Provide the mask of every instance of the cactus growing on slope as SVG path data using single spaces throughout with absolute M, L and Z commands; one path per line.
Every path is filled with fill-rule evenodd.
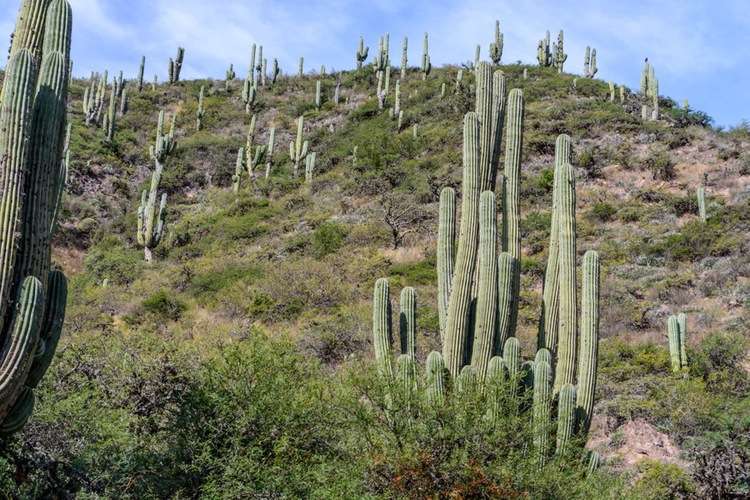
M 297 121 L 297 133 L 295 141 L 290 142 L 290 155 L 293 165 L 293 172 L 295 179 L 298 175 L 299 169 L 301 163 L 307 157 L 309 144 L 308 141 L 304 141 L 304 117 L 300 116 Z
M 198 131 L 202 130 L 203 126 L 203 119 L 205 115 L 204 103 L 205 91 L 205 86 L 201 86 L 199 94 L 198 102 L 198 106 L 196 112 L 196 130 Z
M 539 66 L 544 67 L 549 67 L 553 65 L 553 61 L 550 43 L 550 33 L 551 32 L 547 31 L 545 37 L 538 42 L 537 53 L 537 59 Z
M 425 33 L 423 43 L 423 52 L 421 65 L 422 79 L 425 81 L 431 72 L 432 68 L 429 52 L 429 37 L 428 33 Z
M 140 92 L 143 90 L 145 65 L 146 60 L 145 56 L 142 56 L 139 68 L 138 79 L 138 91 Z
M 56 217 L 65 183 L 64 139 L 66 132 L 66 102 L 70 69 L 71 9 L 66 0 L 24 0 L 20 8 L 5 74 L 0 111 L 0 154 L 3 158 L 0 221 L 3 236 L 0 241 L 0 328 L 2 343 L 0 367 L 3 383 L 0 387 L 0 434 L 9 435 L 21 429 L 31 414 L 34 404 L 34 391 L 50 364 L 62 329 L 67 291 L 66 278 L 62 273 L 51 269 L 51 239 L 56 227 Z
M 564 64 L 569 56 L 564 52 L 564 32 L 560 30 L 557 43 L 553 45 L 553 65 L 558 71 L 558 73 L 563 73 Z
M 360 37 L 359 45 L 357 50 L 356 55 L 357 70 L 361 70 L 363 64 L 366 60 L 368 56 L 369 51 L 369 47 L 366 47 L 363 37 Z
M 584 77 L 592 79 L 594 78 L 598 71 L 597 64 L 597 53 L 596 49 L 591 50 L 591 47 L 587 46 L 586 49 L 584 61 Z
M 168 155 L 172 153 L 175 147 L 175 118 L 173 114 L 169 133 L 164 134 L 164 122 L 165 114 L 162 109 L 159 114 L 154 145 L 150 147 L 150 154 L 155 166 L 148 192 L 143 189 L 138 215 L 137 241 L 144 249 L 144 255 L 146 262 L 151 262 L 153 258 L 152 250 L 158 246 L 164 233 L 166 203 L 167 199 L 166 193 L 162 193 L 160 201 L 158 201 L 158 194 L 164 163 Z
M 705 223 L 707 220 L 706 202 L 705 193 L 705 186 L 701 185 L 697 191 L 697 200 L 699 215 L 701 222 Z
M 408 67 L 408 37 L 404 37 L 402 45 L 402 53 L 400 70 L 401 76 L 399 77 L 403 80 L 406 79 Z
M 236 195 L 238 193 L 241 185 L 242 174 L 244 166 L 245 156 L 245 151 L 243 146 L 238 149 L 235 165 L 235 172 L 232 177 L 233 187 L 233 191 Z
M 500 21 L 496 19 L 495 28 L 495 33 L 494 42 L 491 43 L 489 49 L 489 54 L 490 58 L 495 65 L 500 65 L 502 59 L 504 43 L 504 36 L 500 29 Z
M 181 71 L 183 65 L 185 49 L 181 47 L 178 47 L 177 52 L 175 59 L 170 58 L 169 63 L 168 72 L 169 80 L 169 84 L 175 84 L 180 81 Z

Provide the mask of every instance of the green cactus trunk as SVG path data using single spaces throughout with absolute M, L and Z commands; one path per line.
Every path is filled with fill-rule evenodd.
M 558 416 L 557 441 L 556 453 L 559 455 L 564 455 L 568 445 L 575 432 L 576 414 L 576 386 L 566 383 L 561 388 L 559 394 Z
M 416 291 L 411 287 L 406 287 L 401 291 L 400 302 L 400 318 L 399 322 L 400 344 L 401 353 L 416 357 Z
M 455 241 L 455 224 L 456 210 L 455 191 L 451 188 L 445 188 L 441 191 L 440 200 L 437 257 L 438 291 L 438 306 L 441 341 L 444 341 L 451 290 L 451 284 L 453 276 L 453 260 Z
M 378 279 L 375 285 L 373 304 L 373 343 L 375 350 L 376 363 L 382 376 L 392 377 L 393 373 L 391 354 L 392 337 L 391 322 L 391 308 L 389 294 L 389 284 L 387 279 Z
M 580 353 L 578 362 L 577 409 L 577 419 L 580 430 L 587 434 L 591 423 L 593 413 L 598 357 L 599 324 L 600 274 L 599 255 L 594 251 L 589 251 L 584 255 L 583 264 L 583 275 L 581 313 L 581 335 Z
M 534 370 L 533 400 L 532 409 L 532 422 L 534 446 L 540 465 L 543 466 L 550 451 L 550 437 L 552 405 L 552 370 L 548 362 L 540 360 L 536 362 Z

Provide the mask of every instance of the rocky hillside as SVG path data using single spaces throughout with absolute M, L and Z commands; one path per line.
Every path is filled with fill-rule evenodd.
M 124 497 L 431 497 L 436 494 L 478 498 L 525 495 L 550 498 L 594 497 L 604 490 L 638 498 L 724 497 L 746 494 L 750 456 L 748 325 L 750 318 L 750 130 L 714 131 L 706 114 L 684 109 L 662 96 L 660 120 L 642 121 L 639 95 L 631 90 L 611 101 L 608 83 L 533 66 L 503 65 L 507 89 L 521 88 L 525 97 L 521 192 L 522 273 L 519 331 L 525 358 L 533 357 L 549 238 L 555 139 L 560 133 L 572 136 L 577 179 L 578 254 L 597 249 L 602 263 L 601 347 L 595 423 L 589 445 L 606 459 L 598 478 L 560 488 L 567 469 L 537 479 L 532 466 L 522 487 L 497 467 L 443 453 L 447 447 L 374 446 L 359 457 L 351 429 L 358 429 L 357 396 L 371 388 L 361 372 L 371 365 L 372 289 L 377 278 L 389 277 L 394 298 L 405 285 L 418 290 L 418 360 L 439 346 L 436 259 L 437 207 L 442 187 L 461 189 L 463 115 L 474 108 L 472 71 L 464 69 L 462 83 L 456 83 L 457 67 L 437 68 L 425 81 L 415 68 L 400 85 L 403 124 L 389 115 L 393 94 L 380 111 L 373 68 L 368 65 L 358 72 L 341 72 L 340 101 L 334 104 L 337 76 L 284 77 L 260 90 L 255 107 L 257 144 L 266 144 L 274 126 L 276 146 L 270 178 L 242 176 L 238 193 L 232 190 L 238 148 L 245 146 L 250 117 L 242 100 L 242 81 L 189 81 L 137 91 L 130 81 L 128 112 L 116 119 L 114 139 L 107 142 L 104 129 L 85 125 L 82 102 L 89 80 L 73 82 L 68 114 L 72 127 L 69 187 L 54 256 L 72 279 L 65 329 L 57 358 L 43 384 L 33 419 L 0 461 L 11 479 L 0 484 L 19 495 L 68 497 L 78 494 Z M 148 188 L 154 164 L 149 157 L 160 109 L 176 117 L 176 149 L 165 161 L 161 189 L 168 194 L 165 234 L 149 265 L 135 239 L 141 191 Z M 689 371 L 672 375 L 667 344 L 667 318 L 676 313 L 688 314 Z M 298 116 L 304 116 L 304 138 L 317 156 L 312 180 L 294 176 L 287 146 L 296 137 Z M 707 221 L 699 219 L 696 190 L 706 188 Z M 195 130 L 200 87 L 206 87 L 201 131 Z M 321 81 L 322 106 L 315 107 L 316 81 Z

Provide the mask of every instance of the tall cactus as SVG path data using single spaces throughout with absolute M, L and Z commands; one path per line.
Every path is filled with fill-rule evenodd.
M 155 168 L 152 177 L 149 191 L 142 191 L 141 203 L 138 212 L 137 242 L 144 247 L 144 255 L 146 262 L 152 262 L 153 258 L 152 250 L 158 246 L 164 233 L 166 201 L 168 196 L 163 192 L 157 209 L 158 194 L 164 163 L 168 155 L 172 153 L 175 147 L 175 115 L 172 119 L 169 133 L 164 134 L 164 122 L 165 114 L 163 110 L 159 113 L 157 125 L 155 144 L 150 147 L 150 155 L 155 164 Z
M 236 74 L 234 70 L 233 64 L 230 64 L 230 65 L 225 74 L 225 90 L 228 91 L 230 90 L 231 82 L 235 80 L 236 76 Z
M 205 91 L 205 86 L 201 86 L 199 94 L 198 102 L 198 106 L 196 112 L 196 130 L 201 131 L 203 127 L 203 119 L 205 115 L 204 103 Z
M 320 111 L 321 105 L 321 81 L 317 79 L 316 83 L 315 104 L 316 110 Z
M 405 80 L 407 75 L 408 65 L 408 37 L 404 37 L 402 44 L 402 55 L 401 60 L 400 71 L 401 77 L 400 75 L 401 80 Z
M 549 442 L 551 426 L 552 402 L 552 370 L 549 363 L 545 361 L 539 361 L 535 363 L 534 374 L 532 416 L 532 425 L 534 438 L 534 446 L 541 466 L 543 466 L 549 453 L 550 446 Z
M 400 338 L 400 345 L 401 353 L 416 357 L 416 291 L 411 287 L 406 287 L 401 291 L 400 302 L 399 330 Z
M 598 72 L 597 63 L 597 54 L 596 49 L 592 49 L 588 45 L 586 48 L 584 63 L 584 76 L 587 78 L 593 79 Z
M 280 71 L 279 63 L 277 58 L 274 58 L 271 73 L 271 84 L 274 85 L 276 84 Z
M 273 164 L 273 157 L 275 145 L 275 127 L 271 127 L 269 133 L 269 138 L 268 145 L 266 149 L 266 167 L 265 178 L 268 179 L 271 173 Z
M 297 121 L 297 131 L 296 140 L 290 143 L 290 155 L 293 165 L 293 172 L 295 179 L 298 175 L 298 173 L 301 162 L 307 157 L 309 145 L 307 141 L 304 140 L 304 117 L 300 116 Z
M 553 45 L 553 65 L 558 71 L 558 73 L 563 73 L 564 68 L 564 64 L 569 56 L 564 52 L 564 32 L 560 30 L 557 43 Z
M 316 152 L 310 152 L 305 159 L 305 178 L 307 184 L 311 184 L 313 180 L 316 161 Z
M 441 340 L 444 341 L 447 319 L 453 272 L 453 259 L 455 240 L 455 222 L 456 210 L 455 191 L 451 188 L 444 188 L 440 195 L 437 260 L 438 290 L 438 308 Z
M 681 357 L 681 351 L 680 328 L 677 316 L 673 315 L 668 318 L 668 341 L 670 354 L 670 358 L 672 367 L 672 371 L 676 373 L 680 371 L 682 366 Z
M 169 84 L 177 84 L 180 80 L 181 72 L 184 60 L 185 49 L 181 47 L 178 47 L 177 52 L 175 59 L 170 59 L 169 64 L 169 69 L 168 73 L 169 77 Z
M 299 59 L 298 66 L 298 77 L 303 79 L 304 75 L 304 57 L 301 56 Z
M 549 67 L 553 65 L 553 61 L 550 42 L 550 33 L 551 32 L 547 31 L 545 37 L 538 42 L 537 53 L 537 59 L 539 66 L 544 67 Z
M 426 80 L 430 73 L 431 73 L 432 67 L 431 61 L 429 53 L 429 37 L 428 33 L 425 33 L 423 43 L 423 53 L 422 58 L 421 69 L 423 80 Z
M 144 84 L 144 77 L 145 67 L 146 57 L 142 56 L 139 68 L 138 77 L 138 92 L 142 92 Z
M 117 86 L 113 84 L 113 87 L 110 94 L 110 99 L 104 127 L 106 132 L 106 140 L 109 144 L 113 141 L 116 126 L 117 106 Z
M 232 177 L 233 187 L 233 191 L 236 195 L 238 193 L 241 186 L 242 173 L 244 168 L 245 158 L 245 151 L 244 147 L 240 147 L 237 154 L 235 165 L 235 172 Z
M 368 56 L 369 51 L 369 47 L 365 46 L 364 38 L 360 37 L 359 45 L 356 54 L 357 71 L 361 70 L 363 64 L 366 60 Z
M 376 282 L 373 301 L 373 342 L 377 364 L 382 375 L 389 377 L 393 374 L 391 355 L 392 338 L 391 321 L 391 308 L 389 294 L 389 284 L 387 279 L 380 279 Z
M 706 202 L 705 193 L 705 186 L 701 185 L 697 191 L 697 202 L 699 211 L 699 215 L 701 222 L 705 223 L 707 220 Z
M 681 368 L 684 369 L 688 367 L 687 352 L 686 344 L 687 342 L 687 317 L 685 313 L 679 313 L 677 316 L 677 320 L 679 328 L 679 342 L 680 364 Z
M 583 276 L 581 310 L 580 350 L 578 363 L 577 406 L 577 418 L 580 428 L 584 433 L 588 431 L 593 416 L 594 398 L 595 394 L 598 352 L 599 326 L 600 275 L 599 255 L 594 251 L 589 251 L 584 255 L 583 264 Z
M 500 65 L 502 59 L 504 43 L 504 36 L 500 29 L 500 21 L 496 19 L 495 26 L 495 33 L 494 42 L 490 44 L 489 51 L 489 55 L 494 65 Z
M 51 239 L 56 227 L 56 216 L 65 181 L 64 140 L 66 128 L 66 103 L 70 66 L 71 8 L 66 0 L 24 0 L 21 5 L 6 69 L 0 106 L 0 155 L 3 159 L 0 195 L 0 325 L 2 344 L 0 358 L 0 434 L 11 434 L 21 429 L 31 414 L 34 404 L 33 390 L 41 380 L 54 354 L 64 318 L 67 289 L 66 279 L 61 272 L 51 270 Z
M 642 119 L 656 121 L 659 117 L 659 85 L 658 80 L 655 75 L 655 71 L 654 67 L 647 58 L 645 61 L 640 83 L 642 104 Z

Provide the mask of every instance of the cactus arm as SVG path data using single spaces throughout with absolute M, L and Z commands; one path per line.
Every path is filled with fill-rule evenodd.
M 401 291 L 400 302 L 400 341 L 401 353 L 416 357 L 416 291 L 411 287 L 406 287 Z
M 513 277 L 516 273 L 515 268 L 517 264 L 508 252 L 502 252 L 498 258 L 497 274 L 498 272 L 497 317 L 495 324 L 495 335 L 493 355 L 501 355 L 504 346 L 509 334 L 509 329 L 513 299 Z
M 576 388 L 574 385 L 566 383 L 561 387 L 559 395 L 557 442 L 556 453 L 559 455 L 564 455 L 566 451 L 567 446 L 575 431 Z
M 393 373 L 391 354 L 392 337 L 391 322 L 391 309 L 389 295 L 389 285 L 387 279 L 379 279 L 375 285 L 373 304 L 373 342 L 375 350 L 376 363 L 382 376 L 388 377 L 392 377 Z
M 435 406 L 440 406 L 444 402 L 446 390 L 445 387 L 445 364 L 442 355 L 438 352 L 433 351 L 428 356 L 426 362 L 426 384 L 428 401 Z
M 581 336 L 580 351 L 578 363 L 577 408 L 579 427 L 584 433 L 588 432 L 593 414 L 598 358 L 600 282 L 600 274 L 599 255 L 593 251 L 588 251 L 585 255 L 583 261 L 583 275 L 581 317 Z
M 445 188 L 441 191 L 440 200 L 437 259 L 438 289 L 438 305 L 441 340 L 444 340 L 451 289 L 451 283 L 453 276 L 453 259 L 455 240 L 455 219 L 456 215 L 455 200 L 455 191 L 451 188 Z
M 65 275 L 61 271 L 55 270 L 50 272 L 48 283 L 48 294 L 43 321 L 41 325 L 41 336 L 40 343 L 43 347 L 41 354 L 35 357 L 26 381 L 26 386 L 32 389 L 36 388 L 52 361 L 62 331 L 66 309 L 68 287 Z
M 550 447 L 551 414 L 552 400 L 552 369 L 547 361 L 540 360 L 536 362 L 534 370 L 534 379 L 532 413 L 532 422 L 534 446 L 540 465 L 543 466 L 549 453 Z

